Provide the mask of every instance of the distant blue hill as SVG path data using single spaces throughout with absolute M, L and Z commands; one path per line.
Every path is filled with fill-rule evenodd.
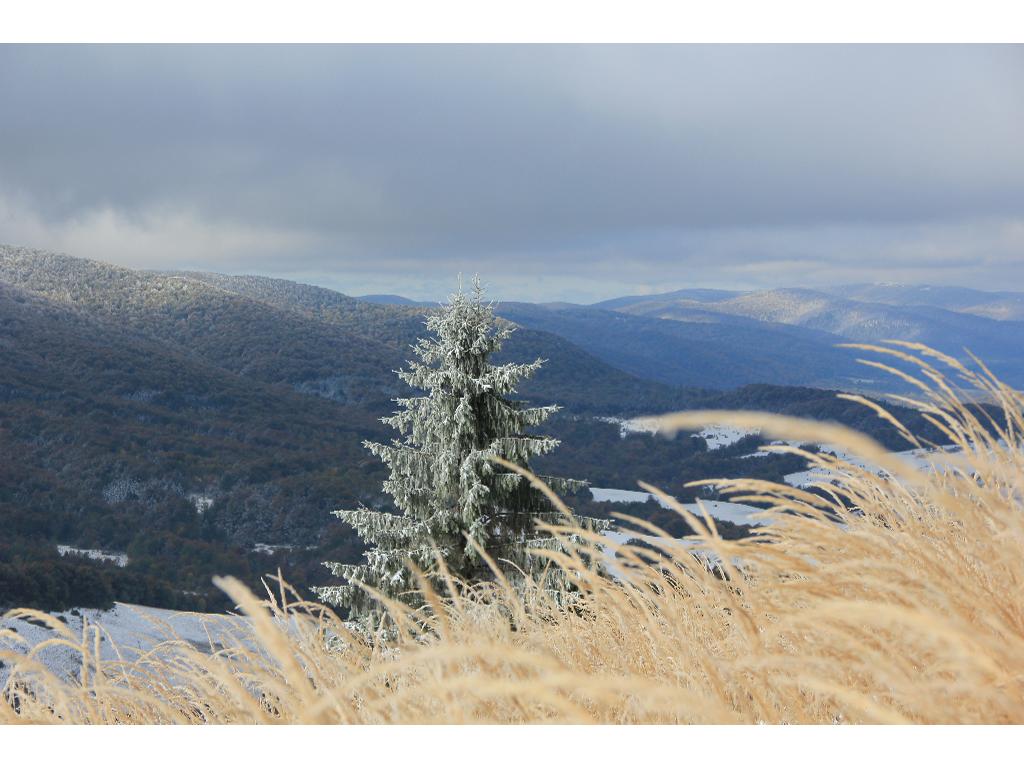
M 596 308 L 611 310 L 635 304 L 652 301 L 663 301 L 682 300 L 698 302 L 710 302 L 726 300 L 739 295 L 743 292 L 729 290 L 696 288 L 694 289 L 682 289 L 670 292 L 655 294 L 617 297 L 592 304 L 589 306 Z
M 375 295 L 366 295 L 354 297 L 360 301 L 371 303 L 389 305 L 418 306 L 435 306 L 438 302 L 423 302 L 410 299 L 399 295 L 389 294 L 377 294 Z

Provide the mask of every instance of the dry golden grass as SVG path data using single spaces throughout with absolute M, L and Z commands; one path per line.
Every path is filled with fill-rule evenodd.
M 689 517 L 704 550 L 716 553 L 720 567 L 711 571 L 680 545 L 666 542 L 661 553 L 618 547 L 628 577 L 618 582 L 584 566 L 584 555 L 555 557 L 580 588 L 572 599 L 555 602 L 535 590 L 520 598 L 502 581 L 427 596 L 431 608 L 413 615 L 392 607 L 401 637 L 386 646 L 363 642 L 323 607 L 290 600 L 287 589 L 260 600 L 232 579 L 220 583 L 248 618 L 232 648 L 204 652 L 176 640 L 131 663 L 100 662 L 94 633 L 58 638 L 78 648 L 83 660 L 80 680 L 68 684 L 53 678 L 27 656 L 3 658 L 15 670 L 0 706 L 0 722 L 156 723 L 808 723 L 865 722 L 899 723 L 1024 723 L 1024 448 L 1024 399 L 983 371 L 977 376 L 954 361 L 915 344 L 865 348 L 914 366 L 920 395 L 913 399 L 958 450 L 937 452 L 934 472 L 915 470 L 865 437 L 838 426 L 756 414 L 715 413 L 677 414 L 661 419 L 667 429 L 718 423 L 754 426 L 779 437 L 837 444 L 886 470 L 881 475 L 824 455 L 806 458 L 834 472 L 819 495 L 778 484 L 746 480 L 718 480 L 737 499 L 767 502 L 775 522 L 744 541 L 721 541 L 711 520 Z M 953 378 L 1003 407 L 1001 419 L 983 423 L 961 405 L 962 397 L 939 369 L 953 368 Z M 584 536 L 597 546 L 596 538 L 567 524 L 554 532 Z

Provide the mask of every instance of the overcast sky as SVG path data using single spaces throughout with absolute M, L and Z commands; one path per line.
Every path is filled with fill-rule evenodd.
M 0 242 L 51 249 L 136 267 L 261 273 L 314 282 L 353 294 L 388 292 L 435 299 L 449 292 L 457 273 L 479 271 L 499 299 L 582 301 L 690 286 L 747 288 L 890 280 L 1024 291 L 1024 47 L 744 47 L 740 46 L 600 47 L 0 47 Z

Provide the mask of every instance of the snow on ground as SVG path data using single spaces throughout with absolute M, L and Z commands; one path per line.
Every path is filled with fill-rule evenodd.
M 698 499 L 699 503 L 689 503 L 681 505 L 686 509 L 699 517 L 702 515 L 699 505 L 703 505 L 704 509 L 714 518 L 742 525 L 762 525 L 765 521 L 753 519 L 751 516 L 764 510 L 747 505 L 724 501 Z M 667 503 L 647 492 L 607 488 L 598 488 L 590 487 L 590 491 L 595 501 L 605 501 L 625 503 L 635 502 L 644 503 L 651 499 L 655 500 L 664 508 L 669 508 Z
M 708 425 L 695 434 L 705 439 L 709 451 L 717 450 L 734 444 L 745 437 L 760 434 L 759 430 L 751 430 L 725 425 Z M 597 420 L 618 425 L 620 429 L 620 437 L 624 438 L 631 433 L 637 433 L 658 434 L 658 418 L 644 417 L 627 418 L 613 417 L 597 417 Z M 763 457 L 769 455 L 767 452 L 757 451 L 745 455 L 740 458 Z M 780 444 L 784 441 L 775 440 L 770 444 Z
M 913 449 L 891 454 L 900 458 L 910 466 L 919 470 L 932 471 L 949 471 L 957 465 L 955 456 L 961 452 L 954 446 L 944 446 L 945 453 L 939 454 L 935 451 L 924 449 Z M 814 483 L 819 483 L 834 476 L 834 472 L 824 468 L 814 467 L 806 470 L 785 475 L 784 479 L 786 483 L 795 487 L 805 487 Z M 820 447 L 823 452 L 829 452 L 853 465 L 879 473 L 883 471 L 875 465 L 843 451 L 835 446 L 824 444 Z
M 683 552 L 691 554 L 704 561 L 706 567 L 712 567 L 719 562 L 718 556 L 712 551 L 701 548 L 701 542 L 690 538 L 674 538 L 660 537 L 622 530 L 606 531 L 603 535 L 610 542 L 602 548 L 606 558 L 605 562 L 609 575 L 618 580 L 624 580 L 625 574 L 623 567 L 615 556 L 614 548 L 625 544 L 631 540 L 639 540 L 654 546 L 663 554 L 669 554 L 675 557 L 681 557 Z
M 605 501 L 612 502 L 622 502 L 629 503 L 634 502 L 645 503 L 652 498 L 652 494 L 642 491 L 636 491 L 608 488 L 589 487 L 594 501 L 601 502 Z
M 242 643 L 251 644 L 250 622 L 245 618 L 223 614 L 188 613 L 121 603 L 116 603 L 112 610 L 78 609 L 78 616 L 65 612 L 52 612 L 52 616 L 59 617 L 81 642 L 84 621 L 102 628 L 100 654 L 104 661 L 116 661 L 119 654 L 125 661 L 133 661 L 162 642 L 179 639 L 205 650 L 215 645 L 233 647 Z M 0 650 L 15 650 L 20 652 L 56 635 L 49 628 L 21 619 L 0 618 L 0 629 L 13 631 L 26 643 L 20 643 L 9 637 L 0 637 Z M 62 679 L 78 679 L 81 669 L 81 655 L 64 645 L 53 645 L 43 650 L 37 658 Z M 0 689 L 5 684 L 10 671 L 10 662 L 6 662 L 0 670 Z M 92 646 L 92 632 L 88 643 Z
M 195 493 L 188 494 L 187 498 L 193 503 L 196 513 L 201 515 L 208 511 L 213 504 L 214 500 L 213 497 Z
M 626 419 L 618 417 L 597 417 L 597 421 L 619 425 L 620 437 L 624 438 L 631 433 L 641 433 L 656 434 L 658 431 L 656 419 L 646 418 L 641 417 Z
M 756 430 L 752 431 L 730 426 L 722 425 L 709 425 L 700 430 L 697 434 L 705 439 L 708 446 L 708 450 L 714 450 L 732 445 L 748 435 L 755 435 L 760 433 Z
M 699 543 L 691 539 L 668 539 L 614 529 L 603 534 L 610 542 L 605 551 L 609 559 L 609 572 L 617 578 L 622 578 L 622 569 L 614 563 L 614 556 L 611 550 L 613 544 L 622 544 L 631 539 L 639 539 L 664 548 L 682 547 L 691 552 L 704 555 L 712 563 L 716 557 L 711 553 L 699 549 Z M 952 446 L 945 446 L 947 453 L 939 454 L 932 450 L 916 449 L 893 453 L 911 466 L 923 471 L 948 471 L 957 466 L 957 449 Z M 699 504 L 715 519 L 728 521 L 736 524 L 765 525 L 769 522 L 752 516 L 764 511 L 751 506 L 732 502 L 708 500 L 699 500 Z M 628 502 L 639 502 L 644 503 L 653 498 L 663 507 L 668 508 L 666 503 L 647 492 L 608 488 L 592 488 L 590 490 L 595 501 Z M 797 488 L 826 479 L 835 473 L 819 468 L 813 468 L 784 476 L 785 482 Z M 850 454 L 831 444 L 823 444 L 819 448 L 855 465 L 881 472 L 881 469 Z M 697 502 L 682 505 L 689 511 L 700 517 L 702 513 Z
M 256 542 L 250 550 L 250 552 L 267 555 L 273 555 L 279 552 L 294 550 L 304 550 L 308 551 L 316 548 L 311 545 L 307 546 L 303 546 L 292 544 L 277 544 Z
M 125 553 L 113 552 L 109 552 L 93 549 L 82 549 L 64 545 L 57 545 L 57 551 L 62 556 L 69 555 L 82 556 L 93 560 L 113 562 L 117 567 L 125 567 L 129 561 L 128 557 Z
M 273 555 L 277 552 L 299 549 L 309 550 L 314 548 L 311 546 L 302 547 L 292 544 L 276 544 L 262 543 L 256 542 L 250 551 L 256 553 L 268 555 Z
M 695 434 L 705 439 L 709 451 L 717 450 L 734 444 L 745 437 L 760 434 L 760 430 L 750 430 L 724 425 L 708 425 Z M 631 433 L 658 434 L 658 418 L 640 417 L 627 419 L 616 417 L 598 417 L 598 420 L 619 425 L 621 438 Z M 612 489 L 591 489 L 602 494 L 607 494 L 607 498 L 595 498 L 595 500 L 622 501 L 646 501 L 649 495 L 641 492 Z M 915 449 L 896 453 L 917 468 L 927 469 L 934 465 L 928 455 L 933 451 Z M 835 445 L 825 443 L 820 445 L 821 451 L 832 453 L 841 459 L 862 466 L 867 466 L 864 462 Z M 813 481 L 808 473 L 816 473 L 813 478 L 820 479 L 822 470 L 810 470 L 806 472 L 793 473 L 785 477 L 789 484 L 805 484 Z M 767 444 L 799 447 L 802 443 L 794 441 L 772 440 Z M 769 451 L 757 450 L 738 458 L 758 458 L 770 455 Z M 952 446 L 947 446 L 945 450 L 956 451 Z
M 763 513 L 764 510 L 752 506 L 734 502 L 714 500 L 699 500 L 699 503 L 683 505 L 686 509 L 699 517 L 703 516 L 700 507 L 704 508 L 709 515 L 715 519 L 729 522 L 739 525 L 762 525 L 767 524 L 765 520 L 753 517 L 754 515 Z
M 733 444 L 747 435 L 758 434 L 758 432 L 724 425 L 710 425 L 695 433 L 706 439 L 708 446 L 708 450 L 714 450 Z M 620 437 L 624 438 L 631 433 L 637 433 L 658 434 L 658 418 L 644 417 L 638 417 L 626 419 L 617 417 L 598 417 L 599 421 L 618 425 L 620 429 Z

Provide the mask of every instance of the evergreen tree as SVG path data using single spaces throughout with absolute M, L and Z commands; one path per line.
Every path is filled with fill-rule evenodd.
M 560 441 L 528 432 L 557 411 L 559 406 L 529 407 L 512 398 L 519 382 L 535 374 L 544 361 L 494 365 L 488 360 L 509 336 L 512 328 L 497 325 L 491 304 L 486 302 L 478 277 L 469 296 L 460 290 L 425 323 L 431 335 L 412 346 L 416 357 L 398 377 L 423 395 L 396 399 L 399 411 L 381 420 L 401 433 L 388 444 L 365 442 L 365 447 L 389 466 L 390 476 L 383 486 L 402 514 L 395 514 L 363 508 L 332 513 L 354 527 L 363 540 L 376 546 L 366 552 L 366 564 L 324 563 L 349 584 L 317 589 L 320 599 L 349 609 L 351 618 L 375 620 L 383 609 L 353 581 L 368 585 L 387 596 L 418 605 L 415 580 L 407 565 L 410 560 L 423 572 L 432 574 L 439 553 L 455 576 L 467 583 L 492 577 L 489 569 L 467 539 L 467 535 L 495 559 L 510 561 L 527 573 L 538 574 L 550 563 L 544 558 L 529 556 L 528 549 L 554 546 L 554 540 L 537 534 L 535 520 L 555 522 L 560 518 L 545 496 L 525 479 L 489 460 L 498 456 L 527 469 L 530 458 L 553 451 Z M 543 477 L 555 492 L 566 493 L 585 487 L 585 482 Z

